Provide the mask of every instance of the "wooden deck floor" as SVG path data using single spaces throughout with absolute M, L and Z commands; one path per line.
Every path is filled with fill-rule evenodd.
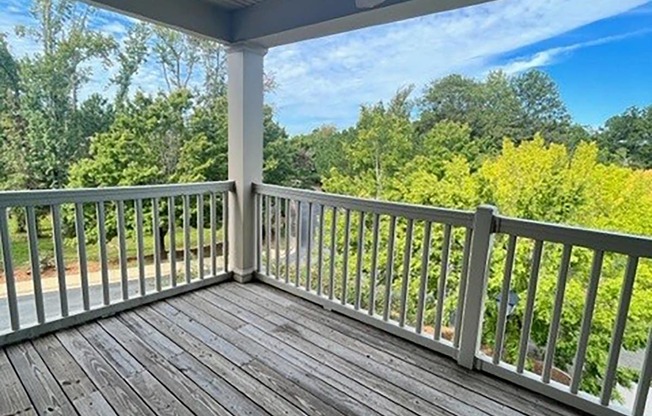
M 566 416 L 578 413 L 513 385 L 459 367 L 451 360 L 352 320 L 330 312 L 264 285 L 227 283 L 124 313 L 114 317 L 0 350 L 0 415 L 59 414 L 66 415 L 348 415 L 539 415 Z

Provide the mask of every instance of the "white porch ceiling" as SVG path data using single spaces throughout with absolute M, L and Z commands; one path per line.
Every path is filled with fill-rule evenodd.
M 271 47 L 354 30 L 362 28 L 465 7 L 494 0 L 385 0 L 371 8 L 358 8 L 355 0 L 84 0 L 95 5 L 220 41 L 227 44 L 249 43 L 265 47 Z

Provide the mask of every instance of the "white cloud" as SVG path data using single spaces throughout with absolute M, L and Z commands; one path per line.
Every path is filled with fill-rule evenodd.
M 15 32 L 15 26 L 29 26 L 32 22 L 29 12 L 26 6 L 17 0 L 4 0 L 4 9 L 0 14 L 0 33 L 5 35 L 10 45 L 12 52 L 20 57 L 32 54 L 38 51 L 38 46 L 29 39 L 18 37 Z
M 126 26 L 120 22 L 114 21 L 101 26 L 100 30 L 104 33 L 116 36 L 122 36 L 126 34 L 128 30 Z
M 499 0 L 470 8 L 414 19 L 407 21 L 277 48 L 270 51 L 267 58 L 267 68 L 275 73 L 280 89 L 270 98 L 278 111 L 280 120 L 294 133 L 308 130 L 328 121 L 343 127 L 355 121 L 358 105 L 389 98 L 401 85 L 414 84 L 420 87 L 432 79 L 456 72 L 472 75 L 481 75 L 494 66 L 497 58 L 504 54 L 557 36 L 590 23 L 621 14 L 647 2 L 646 0 L 594 0 L 588 8 L 584 1 L 554 0 Z M 556 57 L 572 52 L 573 48 L 591 46 L 586 44 L 551 50 L 509 63 L 506 68 L 511 72 L 548 64 Z
M 538 68 L 552 64 L 558 59 L 577 50 L 606 44 L 620 41 L 625 39 L 650 33 L 652 30 L 641 30 L 620 35 L 603 37 L 596 40 L 576 43 L 568 46 L 556 47 L 541 51 L 525 57 L 521 57 L 511 61 L 499 67 L 508 74 L 513 74 L 523 72 L 534 68 Z

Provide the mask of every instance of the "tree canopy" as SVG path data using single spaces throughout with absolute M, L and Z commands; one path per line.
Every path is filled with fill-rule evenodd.
M 644 108 L 631 107 L 622 114 L 614 116 L 607 120 L 604 127 L 598 136 L 597 140 L 601 147 L 603 160 L 622 164 L 629 166 L 649 169 L 652 165 L 652 106 Z

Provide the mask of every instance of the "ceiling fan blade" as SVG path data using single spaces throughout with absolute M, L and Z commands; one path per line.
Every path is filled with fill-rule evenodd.
M 367 9 L 374 8 L 385 2 L 387 0 L 355 0 L 356 7 L 360 9 Z

